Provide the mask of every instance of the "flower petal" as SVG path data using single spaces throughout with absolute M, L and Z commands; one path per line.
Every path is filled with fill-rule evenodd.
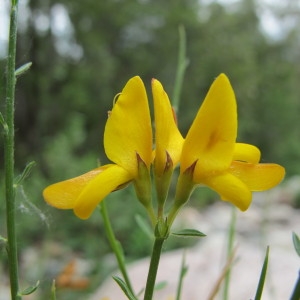
M 151 163 L 152 155 L 152 134 L 150 114 L 147 97 L 144 85 L 140 77 L 136 76 L 129 80 L 114 105 L 106 124 L 104 135 L 104 146 L 107 157 L 118 165 L 121 166 L 135 177 L 137 176 L 137 164 L 136 153 L 138 153 L 141 158 L 149 168 Z
M 236 102 L 234 92 L 226 75 L 220 74 L 213 83 L 188 133 L 182 151 L 181 160 L 182 172 L 198 160 L 196 167 L 198 172 L 203 173 L 204 177 L 208 172 L 222 171 L 228 168 L 232 160 L 237 131 L 237 113 Z
M 123 168 L 117 165 L 111 165 L 111 166 L 99 174 L 89 182 L 82 191 L 75 203 L 74 207 L 74 211 L 77 216 L 82 219 L 87 219 L 91 214 L 96 207 L 99 202 L 104 199 L 107 195 L 113 191 L 119 186 L 128 182 L 133 179 L 132 175 Z
M 152 79 L 152 89 L 154 105 L 155 125 L 155 142 L 156 148 L 155 155 L 155 164 L 156 172 L 160 175 L 162 174 L 166 165 L 167 161 L 167 153 L 168 153 L 172 161 L 174 168 L 179 161 L 184 140 L 178 129 L 176 122 L 174 118 L 174 114 L 168 97 L 161 84 L 158 80 Z
M 106 169 L 112 165 L 104 165 L 80 176 L 67 180 L 53 184 L 44 189 L 43 196 L 46 202 L 51 205 L 57 208 L 62 209 L 72 209 L 74 206 L 76 200 L 82 191 L 89 182 Z
M 230 202 L 241 210 L 243 211 L 247 210 L 250 204 L 252 199 L 252 195 L 246 184 L 244 183 L 238 178 L 231 174 L 225 172 L 225 173 L 207 178 L 202 182 L 208 186 L 215 191 L 221 196 L 222 200 Z
M 237 160 L 238 161 L 242 161 L 252 163 L 258 163 L 260 159 L 261 154 L 259 149 L 256 146 L 248 144 L 240 143 L 236 143 L 235 145 L 233 159 L 232 158 L 233 161 Z
M 276 164 L 256 164 L 246 163 L 234 161 L 231 166 L 229 170 L 230 173 L 237 177 L 247 185 L 251 191 L 263 191 L 271 188 L 275 186 L 281 182 L 284 177 L 285 173 L 285 169 L 281 166 Z

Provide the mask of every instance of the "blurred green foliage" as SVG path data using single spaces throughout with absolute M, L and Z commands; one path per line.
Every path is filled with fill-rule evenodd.
M 21 247 L 38 244 L 45 240 L 55 240 L 86 257 L 93 258 L 98 262 L 95 267 L 101 265 L 101 257 L 110 251 L 105 239 L 100 216 L 96 212 L 89 221 L 78 220 L 71 212 L 59 211 L 47 206 L 42 199 L 42 189 L 51 183 L 81 174 L 95 167 L 98 162 L 106 163 L 102 140 L 105 123 L 115 95 L 120 92 L 127 80 L 134 75 L 141 75 L 149 92 L 151 77 L 159 78 L 170 96 L 172 95 L 178 52 L 178 26 L 183 25 L 186 31 L 189 64 L 184 82 L 178 118 L 182 133 L 186 133 L 213 79 L 222 71 L 229 76 L 237 96 L 239 112 L 239 141 L 256 144 L 262 151 L 262 160 L 280 163 L 287 168 L 287 177 L 300 172 L 300 134 L 298 120 L 300 102 L 299 27 L 295 27 L 279 39 L 273 41 L 261 31 L 255 0 L 237 1 L 232 10 L 215 2 L 205 6 L 201 1 L 191 0 L 144 1 L 130 0 L 75 1 L 69 0 L 28 0 L 26 10 L 21 11 L 17 62 L 19 66 L 29 61 L 33 63 L 31 69 L 18 80 L 16 116 L 16 168 L 21 171 L 28 161 L 34 160 L 37 164 L 17 195 L 20 218 L 18 228 Z M 149 254 L 150 244 L 136 225 L 134 215 L 145 213 L 135 199 L 131 187 L 108 196 L 108 205 L 116 235 L 124 245 L 126 254 L 132 259 Z M 205 189 L 203 202 L 195 205 L 200 207 L 213 201 L 213 195 Z M 0 201 L 0 229 L 4 228 L 4 202 Z M 101 270 L 97 282 L 101 281 L 107 271 Z M 170 249 L 182 244 L 175 242 L 170 242 Z M 0 63 L 2 68 L 5 64 L 4 57 Z M 4 86 L 5 75 L 0 79 Z M 0 94 L 4 99 L 4 87 Z

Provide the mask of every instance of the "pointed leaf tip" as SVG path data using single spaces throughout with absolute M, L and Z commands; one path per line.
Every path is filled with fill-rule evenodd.
M 298 235 L 294 232 L 292 234 L 293 244 L 297 254 L 298 254 L 299 258 L 300 256 L 300 240 Z
M 172 236 L 173 235 L 180 237 L 204 237 L 207 235 L 195 229 L 184 229 L 176 232 L 172 232 Z

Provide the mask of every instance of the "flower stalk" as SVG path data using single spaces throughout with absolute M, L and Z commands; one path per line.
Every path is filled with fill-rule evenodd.
M 15 97 L 15 87 L 16 83 L 15 66 L 16 51 L 17 31 L 18 0 L 14 0 L 11 4 L 10 20 L 9 39 L 8 51 L 7 68 L 6 95 L 6 104 L 4 129 L 4 157 L 5 179 L 6 216 L 7 228 L 7 247 L 9 270 L 10 277 L 11 295 L 12 300 L 18 300 L 22 298 L 18 293 L 19 286 L 18 279 L 18 266 L 17 243 L 15 220 L 16 205 L 15 204 L 14 172 L 14 133 Z
M 155 286 L 156 277 L 158 269 L 162 249 L 165 239 L 166 238 L 160 237 L 156 237 L 153 247 L 149 269 L 148 274 L 146 285 L 145 293 L 144 296 L 144 300 L 152 300 Z
M 106 235 L 108 239 L 113 252 L 114 252 L 115 256 L 117 260 L 119 269 L 130 292 L 134 295 L 134 293 L 126 268 L 123 254 L 121 250 L 121 246 L 120 244 L 116 238 L 113 230 L 111 224 L 107 210 L 107 209 L 105 201 L 104 199 L 100 204 L 100 212 L 102 216 L 106 233 Z

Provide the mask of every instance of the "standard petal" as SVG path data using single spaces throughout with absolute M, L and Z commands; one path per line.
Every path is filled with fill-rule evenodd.
M 121 166 L 129 172 L 135 177 L 137 176 L 137 159 L 136 153 L 138 153 L 141 158 L 149 168 L 151 163 L 152 153 L 152 134 L 150 114 L 147 97 L 144 85 L 140 77 L 136 76 L 129 80 L 122 92 L 118 97 L 114 105 L 106 124 L 104 135 L 104 146 L 107 157 L 118 165 Z
M 220 74 L 213 83 L 188 133 L 183 146 L 181 160 L 182 172 L 197 160 L 197 172 L 206 173 L 225 170 L 229 167 L 232 160 L 237 131 L 237 113 L 236 102 L 234 92 L 226 75 Z
M 225 172 L 219 175 L 207 178 L 202 182 L 209 187 L 217 192 L 221 196 L 222 200 L 230 202 L 241 210 L 243 211 L 247 210 L 251 202 L 252 198 L 252 194 L 245 183 L 244 183 L 238 178 L 231 174 Z
M 238 161 L 242 161 L 252 163 L 257 163 L 260 161 L 260 157 L 261 155 L 260 151 L 256 146 L 248 144 L 240 143 L 236 143 L 234 148 L 233 161 L 237 160 Z
M 62 209 L 70 209 L 74 208 L 74 205 L 76 200 L 82 191 L 89 182 L 106 169 L 112 165 L 104 165 L 80 176 L 67 180 L 53 184 L 44 189 L 43 196 L 46 202 L 51 205 L 57 208 Z
M 167 161 L 167 153 L 168 153 L 172 161 L 174 168 L 179 161 L 184 140 L 178 129 L 174 116 L 174 115 L 168 96 L 164 90 L 162 85 L 158 80 L 152 79 L 152 89 L 154 105 L 155 125 L 155 149 L 156 147 L 155 155 L 155 167 L 156 171 L 160 176 L 163 172 Z
M 282 181 L 285 175 L 285 170 L 282 166 L 275 164 L 256 164 L 246 163 L 234 161 L 231 166 L 229 170 L 230 173 L 237 177 L 247 185 L 251 191 L 263 191 L 272 188 L 278 184 Z
M 117 187 L 126 183 L 133 179 L 132 175 L 123 168 L 117 165 L 111 165 L 111 166 L 99 174 L 89 182 L 82 191 L 76 201 L 74 205 L 74 211 L 77 216 L 82 219 L 87 219 L 91 214 L 96 207 L 98 203 L 106 197 L 110 193 L 116 189 Z

